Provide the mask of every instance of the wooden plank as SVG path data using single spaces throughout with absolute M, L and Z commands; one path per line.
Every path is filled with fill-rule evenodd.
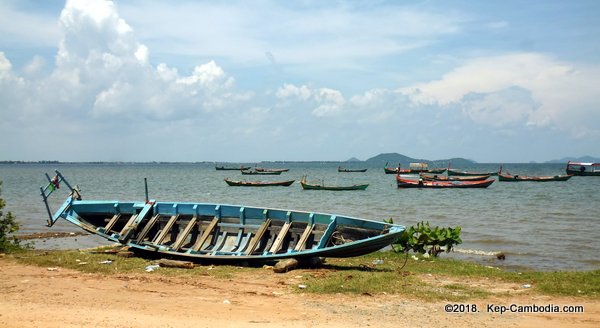
M 197 218 L 198 217 L 193 217 L 189 222 L 183 231 L 184 232 L 181 232 L 176 241 L 171 248 L 175 250 L 175 251 L 179 251 L 179 250 L 182 246 L 184 242 L 187 238 L 195 224 L 196 224 Z
M 169 267 L 180 268 L 193 269 L 194 267 L 194 262 L 165 259 L 160 259 L 157 264 L 161 267 Z
M 171 216 L 171 217 L 163 229 L 153 242 L 155 244 L 160 245 L 163 241 L 171 229 L 176 220 L 179 218 L 179 214 Z
M 137 243 L 138 243 L 142 242 L 150 230 L 156 223 L 160 217 L 161 215 L 159 214 L 157 214 L 153 216 L 142 230 L 140 234 L 137 239 Z
M 299 240 L 295 248 L 295 251 L 300 251 L 304 250 L 305 246 L 306 243 L 308 238 L 312 232 L 314 228 L 314 224 L 308 224 L 302 235 Z
M 282 226 L 281 231 L 280 231 L 269 252 L 274 254 L 278 251 L 282 244 L 285 237 L 289 230 L 291 226 L 291 222 L 287 222 Z
M 105 233 L 109 234 L 108 233 L 121 216 L 120 212 L 119 214 L 115 214 L 104 228 L 105 232 Z
M 211 250 L 211 255 L 213 255 L 217 252 L 223 249 L 224 246 L 228 238 L 228 234 L 230 234 L 226 231 L 222 231 L 214 246 Z
M 123 235 L 128 231 L 133 223 L 136 219 L 138 215 L 137 214 L 133 214 L 135 215 L 132 215 L 128 222 L 125 225 L 119 234 L 120 235 L 122 236 Z
M 200 237 L 192 248 L 193 251 L 199 251 L 208 238 L 215 228 L 220 220 L 216 217 L 213 218 L 213 219 Z
M 254 236 L 250 242 L 250 243 L 245 253 L 247 255 L 248 255 L 252 254 L 258 245 L 263 236 L 271 222 L 271 219 L 266 219 L 263 223 L 259 228 Z

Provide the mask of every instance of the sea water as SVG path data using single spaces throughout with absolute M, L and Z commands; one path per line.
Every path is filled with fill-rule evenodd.
M 45 226 L 48 215 L 40 196 L 39 187 L 46 184 L 45 171 L 52 177 L 55 169 L 60 170 L 70 183 L 79 185 L 84 199 L 105 200 L 141 200 L 145 199 L 144 178 L 147 178 L 150 198 L 154 200 L 216 203 L 320 212 L 377 220 L 393 218 L 394 223 L 408 226 L 427 220 L 432 226 L 449 227 L 461 226 L 463 243 L 455 248 L 455 252 L 439 256 L 471 259 L 478 262 L 514 270 L 530 269 L 547 271 L 562 270 L 591 270 L 600 268 L 597 252 L 600 247 L 600 177 L 574 177 L 565 182 L 495 182 L 487 189 L 400 189 L 396 187 L 395 176 L 384 174 L 383 166 L 370 166 L 364 163 L 307 162 L 303 163 L 263 163 L 258 166 L 282 168 L 290 168 L 289 172 L 271 176 L 255 176 L 243 175 L 238 171 L 216 171 L 214 163 L 150 164 L 0 164 L 0 180 L 3 181 L 1 198 L 6 202 L 5 212 L 10 211 L 16 216 L 21 226 L 19 233 L 25 234 L 37 232 L 82 232 L 79 228 L 61 219 L 52 229 Z M 96 236 L 35 241 L 36 248 L 80 248 L 106 244 L 105 240 Z M 564 174 L 565 164 L 504 164 L 504 169 L 518 175 L 551 175 Z M 298 182 L 303 177 L 330 185 L 370 184 L 366 191 L 329 191 L 303 190 Z M 265 187 L 261 188 L 229 187 L 223 179 L 263 181 L 297 180 L 291 187 Z M 66 199 L 67 189 L 63 184 L 50 199 L 50 206 L 54 211 Z M 497 171 L 500 164 L 475 164 L 460 169 L 475 171 Z M 350 168 L 369 168 L 366 173 L 337 173 L 338 165 Z M 500 252 L 505 254 L 506 260 L 498 260 L 495 255 Z

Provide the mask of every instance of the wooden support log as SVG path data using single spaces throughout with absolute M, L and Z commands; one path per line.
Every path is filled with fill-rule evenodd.
M 273 271 L 276 273 L 284 273 L 295 269 L 299 265 L 299 261 L 297 259 L 291 258 L 289 259 L 282 260 L 276 263 L 273 267 Z
M 160 259 L 157 264 L 161 267 L 169 267 L 180 268 L 193 269 L 194 267 L 194 262 L 164 259 Z

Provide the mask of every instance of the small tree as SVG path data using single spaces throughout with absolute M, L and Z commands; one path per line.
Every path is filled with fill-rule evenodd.
M 429 222 L 422 221 L 415 226 L 409 227 L 392 245 L 393 250 L 397 252 L 403 252 L 407 253 L 410 251 L 423 254 L 427 252 L 435 257 L 442 252 L 449 252 L 453 250 L 454 246 L 463 243 L 460 237 L 461 231 L 460 226 L 454 228 L 448 227 L 449 228 L 430 227 Z M 388 223 L 394 223 L 391 218 L 388 220 L 383 220 Z
M 16 221 L 16 218 L 9 211 L 5 216 L 2 211 L 5 205 L 4 200 L 0 197 L 0 252 L 7 252 L 16 250 L 21 248 L 20 240 L 14 236 L 8 236 L 19 230 L 19 225 Z M 1 194 L 1 189 L 2 181 L 0 181 L 0 196 Z

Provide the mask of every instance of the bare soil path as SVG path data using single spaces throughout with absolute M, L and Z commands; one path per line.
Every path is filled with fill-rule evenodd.
M 44 268 L 19 264 L 7 258 L 0 258 L 0 327 L 258 327 L 482 327 L 600 327 L 600 301 L 576 298 L 557 298 L 520 293 L 465 302 L 477 305 L 479 313 L 446 313 L 444 307 L 447 302 L 428 302 L 411 299 L 401 295 L 316 295 L 297 292 L 298 276 L 303 274 L 302 270 L 279 275 L 267 270 L 243 281 L 205 276 L 196 279 L 174 278 L 151 274 L 132 274 L 107 276 L 83 273 L 67 269 Z M 486 310 L 487 304 L 508 305 L 583 305 L 584 313 L 491 313 Z

